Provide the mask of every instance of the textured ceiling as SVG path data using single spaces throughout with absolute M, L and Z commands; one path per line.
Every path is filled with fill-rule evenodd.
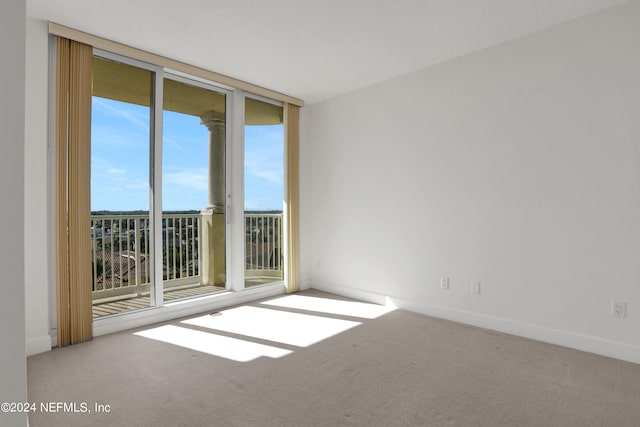
M 108 0 L 27 0 L 28 16 L 54 22 L 191 64 L 303 99 L 307 103 L 314 103 L 479 50 L 588 14 L 625 2 L 621 0 Z

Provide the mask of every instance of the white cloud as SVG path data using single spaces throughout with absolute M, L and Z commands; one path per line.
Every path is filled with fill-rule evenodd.
M 208 173 L 207 169 L 189 169 L 178 172 L 168 173 L 164 174 L 164 185 L 175 185 L 185 187 L 199 191 L 208 191 Z
M 264 165 L 260 168 L 247 167 L 246 170 L 247 173 L 256 177 L 278 184 L 283 184 L 283 173 L 282 169 L 274 168 L 268 169 Z

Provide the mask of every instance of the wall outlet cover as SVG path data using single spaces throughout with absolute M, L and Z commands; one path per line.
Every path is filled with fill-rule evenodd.
M 480 286 L 480 282 L 472 282 L 470 288 L 471 293 L 475 295 L 480 295 L 481 288 Z
M 626 311 L 627 307 L 625 302 L 611 301 L 611 315 L 614 317 L 625 318 L 626 316 Z

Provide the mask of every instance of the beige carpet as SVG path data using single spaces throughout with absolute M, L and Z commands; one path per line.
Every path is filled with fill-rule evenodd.
M 326 304 L 310 308 L 303 304 L 344 299 L 315 291 L 295 295 L 296 299 L 278 299 L 275 305 L 254 303 L 213 316 L 206 315 L 188 323 L 177 321 L 96 338 L 91 342 L 52 351 L 28 359 L 28 393 L 30 402 L 61 402 L 87 404 L 92 413 L 31 413 L 30 427 L 51 426 L 520 426 L 640 426 L 640 365 L 633 364 L 402 311 L 394 311 L 375 318 L 377 308 L 362 304 L 336 303 L 333 315 Z M 163 334 L 174 339 L 193 338 L 195 350 L 148 337 L 164 338 Z M 95 413 L 94 403 L 111 406 L 109 413 Z M 288 336 L 282 322 L 290 322 L 292 334 Z M 239 315 L 250 321 L 239 326 Z M 320 341 L 325 332 L 335 334 Z

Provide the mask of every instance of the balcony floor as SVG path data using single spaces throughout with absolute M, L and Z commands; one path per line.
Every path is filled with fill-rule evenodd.
M 150 297 L 148 296 L 133 296 L 128 298 L 124 298 L 113 301 L 105 301 L 103 302 L 99 300 L 93 304 L 93 318 L 121 313 L 150 307 Z M 211 285 L 202 285 L 193 287 L 169 290 L 164 293 L 164 302 L 180 299 L 195 297 L 224 290 L 224 288 Z

